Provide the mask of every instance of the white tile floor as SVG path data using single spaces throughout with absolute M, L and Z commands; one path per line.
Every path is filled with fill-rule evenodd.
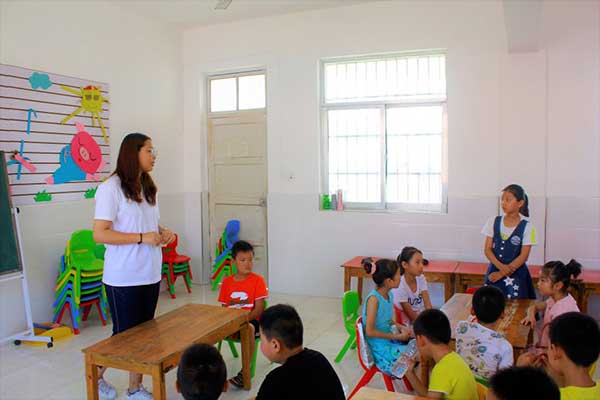
M 84 359 L 80 350 L 111 335 L 111 325 L 103 327 L 94 310 L 89 319 L 83 323 L 80 335 L 56 343 L 53 348 L 6 345 L 0 347 L 0 400 L 11 400 L 48 399 L 55 400 L 85 400 Z M 298 296 L 272 293 L 268 304 L 287 303 L 296 307 L 304 323 L 304 346 L 320 351 L 330 360 L 342 382 L 347 394 L 351 391 L 363 373 L 356 356 L 356 350 L 349 350 L 344 359 L 338 364 L 332 362 L 348 336 L 342 324 L 340 299 L 335 298 Z M 178 298 L 173 301 L 165 291 L 161 293 L 158 305 L 157 316 L 187 303 L 199 303 L 216 304 L 217 292 L 211 292 L 209 286 L 195 286 L 192 294 L 188 295 L 182 286 L 177 289 Z M 232 389 L 220 398 L 227 400 L 236 400 L 247 399 L 255 395 L 265 375 L 277 365 L 269 363 L 259 351 L 256 373 L 251 391 Z M 107 372 L 105 378 L 115 385 L 119 391 L 119 398 L 124 398 L 123 394 L 127 386 L 128 376 L 126 372 L 112 369 Z M 223 353 L 230 376 L 241 368 L 241 360 L 233 358 L 227 346 L 223 346 Z M 175 370 L 166 375 L 168 399 L 181 399 L 175 389 Z M 434 307 L 442 306 L 442 294 L 440 285 L 430 285 L 430 293 Z M 370 383 L 371 387 L 384 388 L 381 378 L 377 377 Z M 151 388 L 151 380 L 148 376 L 145 380 L 145 385 Z M 596 380 L 600 375 L 600 367 L 596 375 Z

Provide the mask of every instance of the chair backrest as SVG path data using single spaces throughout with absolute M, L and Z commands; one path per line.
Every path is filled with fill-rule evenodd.
M 230 248 L 233 244 L 239 240 L 238 236 L 240 229 L 240 220 L 231 220 L 227 222 L 224 233 L 225 239 L 226 239 L 225 248 Z
M 93 232 L 90 230 L 79 230 L 74 232 L 73 232 L 69 241 L 70 252 L 73 253 L 80 254 L 90 251 L 93 255 L 96 245 L 96 244 L 93 238 Z
M 178 236 L 175 232 L 175 239 L 170 243 L 165 246 L 162 247 L 162 251 L 163 255 L 174 256 L 178 255 L 176 250 L 178 243 Z
M 360 364 L 365 370 L 369 370 L 374 364 L 374 359 L 369 347 L 366 341 L 366 338 L 362 321 L 362 317 L 359 317 L 356 321 L 356 341 L 358 350 L 357 352 Z
M 403 324 L 403 319 L 401 309 L 394 304 L 393 306 L 397 323 L 399 324 Z
M 360 307 L 360 303 L 359 296 L 357 291 L 348 291 L 343 294 L 342 300 L 342 307 L 343 317 L 345 328 L 350 335 L 354 334 L 356 321 L 358 317 L 358 311 Z

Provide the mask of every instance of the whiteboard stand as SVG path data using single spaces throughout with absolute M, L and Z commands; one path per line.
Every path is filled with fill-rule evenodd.
M 45 342 L 48 348 L 53 347 L 53 338 L 48 336 L 36 336 L 34 332 L 34 328 L 31 309 L 30 299 L 27 281 L 24 254 L 22 248 L 22 244 L 19 220 L 18 216 L 19 210 L 15 206 L 11 210 L 14 217 L 16 228 L 18 246 L 21 260 L 22 267 L 21 271 L 0 278 L 0 283 L 13 280 L 20 279 L 22 283 L 22 290 L 24 301 L 27 326 L 27 330 L 12 336 L 0 339 L 0 343 L 12 340 L 15 345 L 20 345 L 22 341 Z

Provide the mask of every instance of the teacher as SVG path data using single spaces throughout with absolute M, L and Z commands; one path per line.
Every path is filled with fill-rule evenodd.
M 131 133 L 124 138 L 120 147 L 116 169 L 112 175 L 98 187 L 95 197 L 96 204 L 93 231 L 95 242 L 106 244 L 103 281 L 105 286 L 113 324 L 113 336 L 144 322 L 153 319 L 158 299 L 161 276 L 162 253 L 160 246 L 172 242 L 175 237 L 173 232 L 159 225 L 159 208 L 156 196 L 157 188 L 150 175 L 156 160 L 156 153 L 149 137 L 140 133 Z M 128 390 L 125 398 L 129 400 L 152 400 L 152 394 L 143 387 L 141 374 L 130 372 Z M 101 399 L 112 400 L 117 397 L 116 388 L 103 378 L 106 368 L 99 368 L 99 394 Z

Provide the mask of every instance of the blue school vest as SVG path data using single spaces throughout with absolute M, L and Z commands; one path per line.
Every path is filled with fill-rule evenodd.
M 489 282 L 488 275 L 499 270 L 490 262 L 486 275 L 485 284 L 497 287 L 502 290 L 507 298 L 536 299 L 535 291 L 531 277 L 526 264 L 519 267 L 512 275 L 505 277 L 495 283 Z M 496 216 L 494 223 L 494 232 L 492 250 L 497 259 L 504 264 L 508 264 L 518 257 L 521 252 L 523 237 L 527 221 L 521 220 L 508 239 L 503 241 L 500 226 L 502 220 L 502 216 Z

